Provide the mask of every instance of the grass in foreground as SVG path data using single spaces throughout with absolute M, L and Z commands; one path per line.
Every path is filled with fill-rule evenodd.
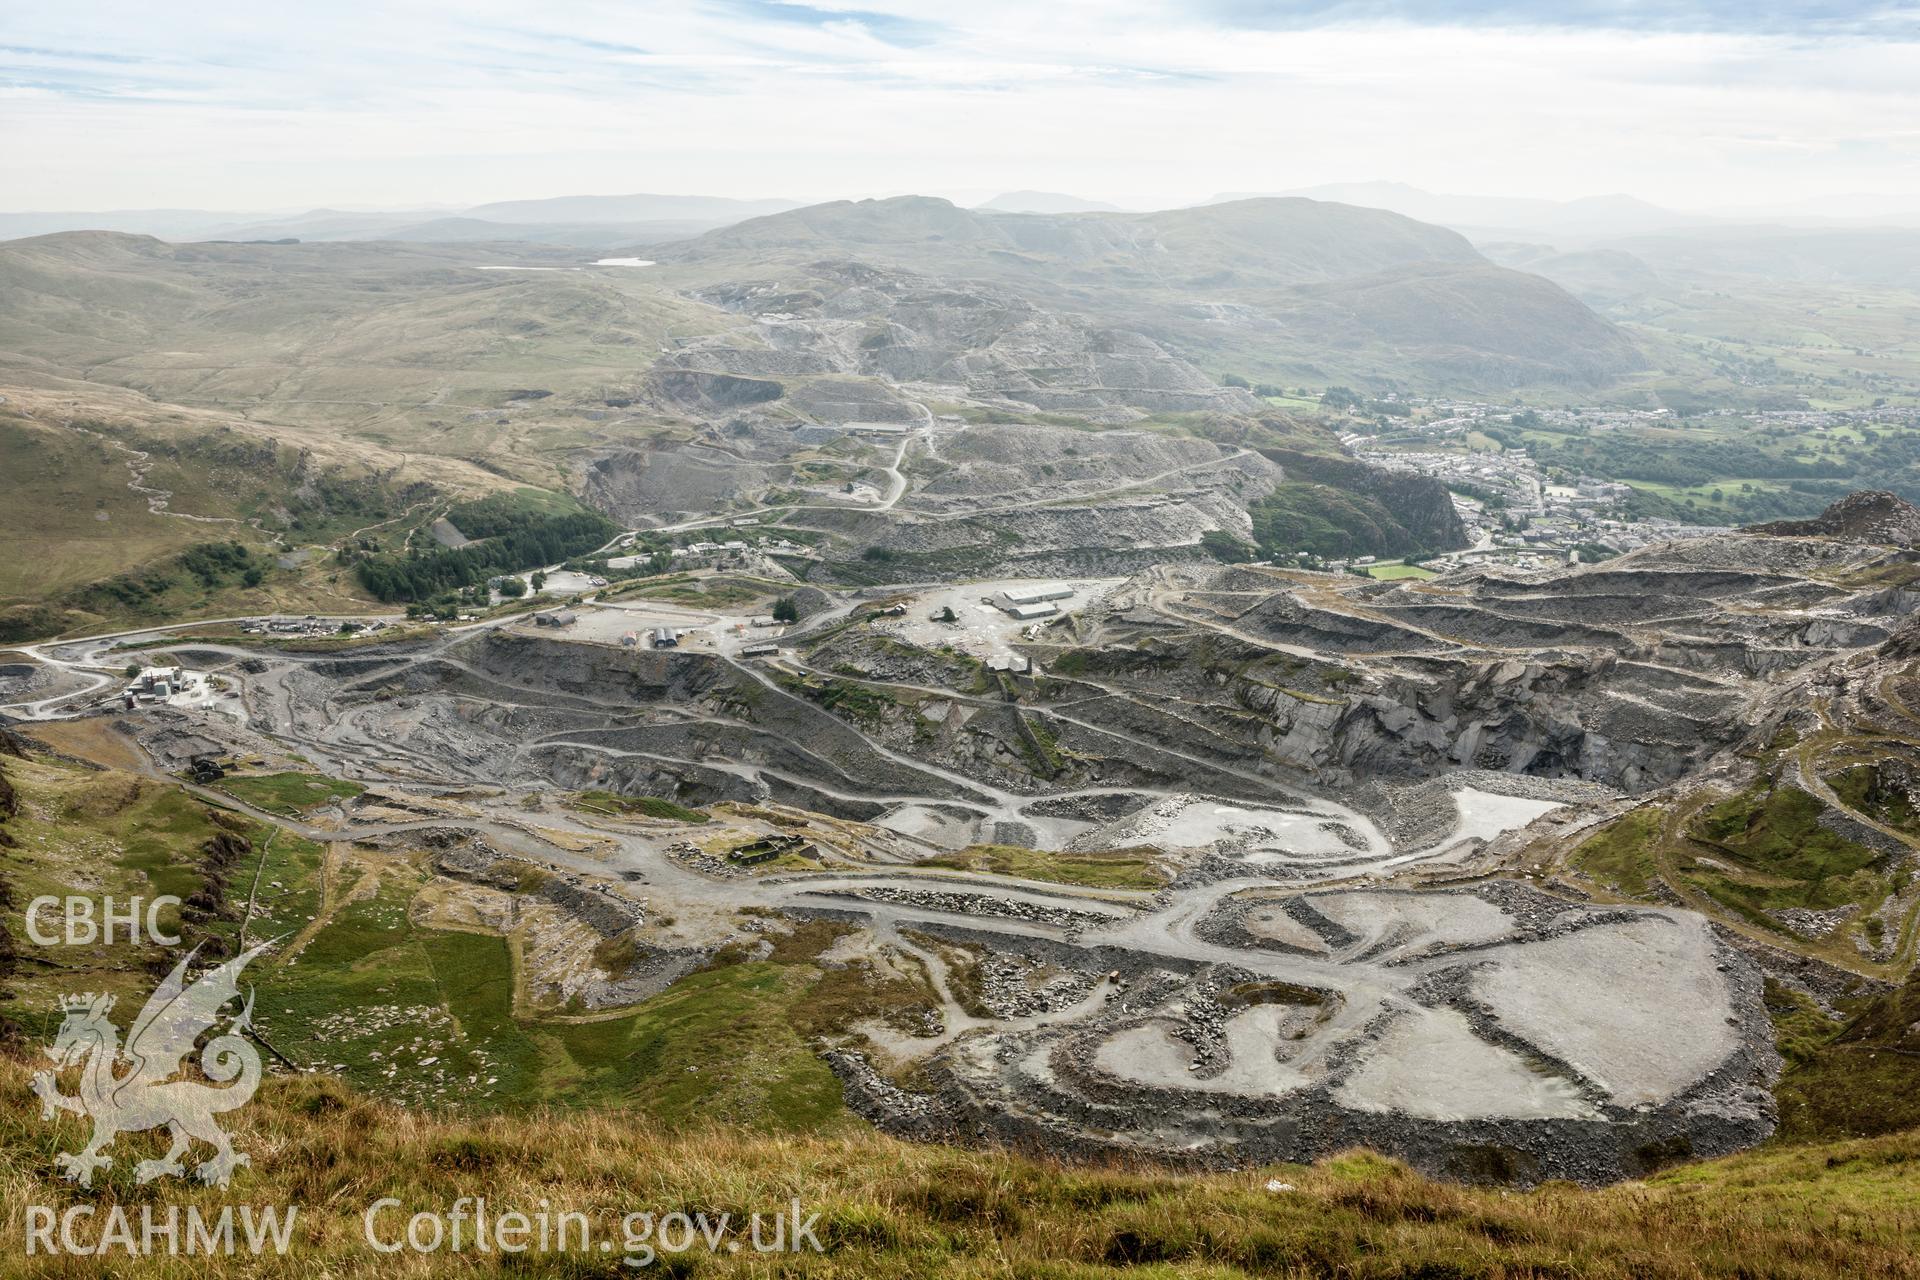
M 826 1254 L 770 1261 L 748 1253 L 663 1259 L 672 1274 L 1091 1277 L 1137 1266 L 1144 1276 L 1916 1276 L 1920 1131 L 1766 1149 L 1595 1192 L 1560 1186 L 1515 1193 L 1438 1184 L 1373 1155 L 1346 1155 L 1318 1165 L 1190 1177 L 1148 1167 L 1065 1167 L 1009 1155 L 904 1145 L 865 1131 L 842 1112 L 836 1082 L 805 1039 L 857 1019 L 911 1014 L 925 998 L 914 982 L 814 963 L 842 927 L 819 921 L 779 940 L 769 957 L 700 973 L 637 1009 L 602 1021 L 515 1017 L 512 945 L 500 936 L 424 929 L 408 917 L 417 868 L 391 861 L 362 895 L 358 878 L 330 885 L 335 907 L 292 960 L 258 967 L 258 1015 L 268 1034 L 309 1061 L 350 1061 L 355 1082 L 387 1100 L 441 1072 L 498 1076 L 497 1114 L 459 1116 L 393 1107 L 328 1076 L 276 1079 L 226 1122 L 254 1162 L 225 1193 L 171 1182 L 136 1187 L 132 1167 L 160 1147 L 151 1135 L 124 1135 L 100 1187 L 87 1193 L 50 1177 L 54 1152 L 75 1150 L 84 1136 L 80 1122 L 42 1123 L 26 1087 L 46 1027 L 35 1024 L 21 1056 L 0 1056 L 0 1275 L 305 1276 L 618 1273 L 606 1256 L 376 1255 L 362 1240 L 361 1213 L 381 1195 L 403 1202 L 387 1222 L 483 1194 L 498 1208 L 580 1210 L 606 1235 L 627 1211 L 772 1211 L 797 1196 L 818 1219 Z M 56 887 L 138 826 L 154 844 L 126 841 L 110 888 L 165 885 L 219 826 L 215 814 L 165 784 L 43 761 L 6 761 L 23 810 L 7 827 L 20 843 L 5 856 L 17 890 Z M 287 1258 L 22 1259 L 25 1206 L 196 1206 L 300 1204 L 292 1254 Z M 1788 1133 L 1855 1132 L 1891 1101 L 1910 1099 L 1916 1018 L 1910 990 L 1835 1034 L 1809 1026 L 1781 1092 Z M 322 847 L 251 827 L 266 887 L 262 931 L 294 928 L 319 909 Z M 152 982 L 89 950 L 103 983 L 37 971 L 22 980 L 38 1008 L 58 989 L 105 985 L 136 1001 Z M 412 1043 L 441 1027 L 451 1052 Z
M 1788 1065 L 1775 1091 L 1780 1111 L 1780 1137 L 1805 1140 L 1873 1136 L 1920 1125 L 1920 975 L 1910 975 L 1903 986 L 1860 1003 L 1842 1023 L 1830 1022 L 1802 996 L 1769 983 L 1767 1002 L 1774 1016 L 1780 1049 Z
M 1522 1193 L 1435 1183 L 1373 1154 L 1349 1153 L 1318 1164 L 1191 1176 L 1138 1166 L 1075 1167 L 999 1152 L 908 1145 L 879 1136 L 769 1137 L 714 1124 L 673 1131 L 635 1112 L 540 1113 L 468 1119 L 436 1117 L 376 1102 L 324 1077 L 270 1079 L 253 1103 L 227 1117 L 238 1147 L 253 1158 L 226 1193 L 171 1181 L 139 1189 L 130 1174 L 155 1140 L 128 1134 L 92 1193 L 49 1177 L 53 1154 L 83 1139 L 78 1122 L 42 1123 L 27 1105 L 0 1110 L 0 1183 L 11 1272 L 96 1277 L 104 1263 L 88 1256 L 19 1261 L 27 1205 L 133 1206 L 193 1204 L 210 1217 L 224 1204 L 299 1205 L 288 1257 L 111 1259 L 112 1274 L 163 1277 L 627 1274 L 614 1255 L 376 1254 L 362 1236 L 365 1207 L 389 1195 L 401 1204 L 382 1218 L 389 1236 L 416 1210 L 446 1213 L 460 1196 L 486 1195 L 492 1211 L 580 1211 L 597 1238 L 620 1240 L 623 1213 L 771 1213 L 798 1197 L 824 1250 L 769 1258 L 702 1245 L 654 1264 L 671 1274 L 865 1277 L 1320 1276 L 1365 1277 L 1888 1277 L 1920 1275 L 1920 1207 L 1911 1195 L 1920 1134 L 1758 1152 L 1676 1169 L 1643 1182 L 1590 1191 L 1560 1184 Z M 0 1060 L 0 1090 L 25 1098 L 29 1063 Z

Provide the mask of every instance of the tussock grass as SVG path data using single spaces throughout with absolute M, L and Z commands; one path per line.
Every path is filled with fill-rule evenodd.
M 229 1202 L 301 1206 L 288 1258 L 112 1260 L 112 1274 L 161 1277 L 250 1276 L 599 1275 L 620 1271 L 598 1256 L 376 1255 L 362 1240 L 361 1213 L 383 1195 L 403 1202 L 389 1223 L 421 1208 L 445 1212 L 460 1195 L 485 1195 L 495 1208 L 578 1210 L 616 1239 L 620 1214 L 640 1210 L 745 1214 L 778 1209 L 796 1197 L 818 1220 L 824 1254 L 758 1258 L 750 1250 L 665 1256 L 657 1265 L 677 1275 L 1087 1277 L 1121 1272 L 1151 1276 L 1765 1277 L 1908 1276 L 1919 1274 L 1920 1208 L 1913 1195 L 1920 1134 L 1759 1152 L 1677 1169 L 1647 1181 L 1591 1191 L 1560 1184 L 1522 1193 L 1439 1184 L 1375 1155 L 1351 1152 L 1318 1165 L 1187 1176 L 1139 1166 L 1074 1167 L 998 1152 L 909 1145 L 879 1136 L 770 1137 L 712 1125 L 668 1129 L 630 1111 L 551 1112 L 459 1119 L 400 1110 L 318 1077 L 271 1079 L 251 1105 L 230 1116 L 238 1146 L 254 1158 L 226 1193 L 172 1181 L 137 1188 L 130 1171 L 150 1140 L 129 1135 L 92 1193 L 49 1179 L 52 1155 L 82 1138 L 78 1123 L 42 1124 L 28 1104 L 0 1109 L 0 1183 L 8 1244 L 0 1268 L 20 1275 L 25 1205 L 198 1204 L 206 1214 Z M 104 1272 L 96 1258 L 37 1259 L 33 1275 L 96 1277 Z M 28 1063 L 0 1061 L 0 1092 L 25 1099 Z M 1267 1191 L 1270 1177 L 1293 1189 Z
M 1774 1009 L 1781 1050 L 1790 1063 L 1776 1090 L 1783 1135 L 1800 1140 L 1874 1136 L 1920 1125 L 1920 974 L 1912 974 L 1901 987 L 1863 1002 L 1843 1024 L 1831 1023 L 1803 997 L 1769 982 L 1768 1003 Z

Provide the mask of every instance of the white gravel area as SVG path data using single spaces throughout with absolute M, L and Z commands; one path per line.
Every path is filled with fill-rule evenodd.
M 1121 847 L 1144 844 L 1169 850 L 1217 849 L 1244 862 L 1269 864 L 1350 856 L 1355 852 L 1329 828 L 1330 819 L 1324 815 L 1232 804 L 1205 797 L 1185 795 L 1169 797 L 1076 840 L 1077 847 Z
M 1390 1024 L 1370 1057 L 1333 1093 L 1337 1101 L 1356 1110 L 1398 1113 L 1441 1120 L 1505 1117 L 1528 1118 L 1588 1118 L 1597 1114 L 1570 1081 L 1532 1071 L 1518 1055 L 1476 1037 L 1466 1017 L 1453 1009 L 1410 1011 Z
M 1508 831 L 1523 827 L 1545 813 L 1563 806 L 1557 802 L 1495 794 L 1464 786 L 1453 794 L 1459 813 L 1459 822 L 1447 843 L 1473 838 L 1489 840 Z
M 1531 945 L 1505 950 L 1471 979 L 1473 992 L 1498 1014 L 1506 1028 L 1574 1066 L 1601 1085 L 1622 1105 L 1657 1104 L 1675 1095 L 1717 1068 L 1738 1047 L 1730 994 L 1717 965 L 1711 933 L 1700 917 L 1676 913 L 1651 916 L 1635 922 L 1587 929 Z
M 1174 1036 L 1166 1024 L 1152 1022 L 1122 1030 L 1101 1043 L 1095 1053 L 1095 1067 L 1117 1078 L 1139 1084 L 1254 1097 L 1280 1095 L 1308 1085 L 1312 1078 L 1301 1069 L 1278 1059 L 1283 1024 L 1301 1015 L 1295 1006 L 1270 1004 L 1255 1006 L 1233 1015 L 1222 1024 L 1229 1060 L 1225 1069 L 1211 1078 L 1197 1078 L 1190 1069 L 1196 1058 L 1191 1046 Z
M 1361 939 L 1354 949 L 1364 951 L 1390 940 L 1398 942 L 1397 951 L 1486 942 L 1508 935 L 1515 923 L 1504 910 L 1479 898 L 1464 894 L 1430 895 L 1354 892 L 1315 898 L 1312 903 L 1318 911 Z
M 898 804 L 874 820 L 874 825 L 905 835 L 917 838 L 942 848 L 959 849 L 975 842 L 981 837 L 979 819 L 966 819 L 925 804 L 909 802 Z

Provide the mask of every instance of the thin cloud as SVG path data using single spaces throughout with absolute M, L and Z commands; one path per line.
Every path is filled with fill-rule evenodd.
M 1764 18 L 1730 4 L 1663 5 L 1657 21 L 1629 3 L 1523 4 L 1176 4 L 1166 0 L 980 0 L 960 8 L 945 0 L 692 0 L 644 6 L 585 0 L 533 9 L 503 0 L 311 6 L 288 18 L 230 0 L 173 9 L 86 0 L 19 11 L 0 54 L 0 163 L 32 180 L 21 205 L 452 203 L 591 190 L 655 190 L 826 198 L 882 190 L 1063 188 L 1123 203 L 1170 203 L 1223 189 L 1278 188 L 1387 176 L 1438 189 L 1570 196 L 1617 189 L 1680 206 L 1767 200 L 1782 191 L 1920 191 L 1920 37 L 1911 9 L 1806 3 L 1770 6 Z

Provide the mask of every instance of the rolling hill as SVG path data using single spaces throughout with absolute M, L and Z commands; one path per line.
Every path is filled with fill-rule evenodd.
M 1078 213 L 1057 215 L 961 209 L 942 198 L 910 196 L 880 200 L 838 201 L 747 220 L 664 251 L 689 261 L 724 261 L 745 253 L 883 252 L 889 261 L 940 274 L 983 274 L 1035 278 L 1061 272 L 1065 284 L 1135 287 L 1148 280 L 1173 285 L 1210 281 L 1244 284 L 1293 284 L 1342 278 L 1414 263 L 1484 262 L 1463 236 L 1384 211 L 1298 199 L 1266 199 L 1149 213 Z
M 1296 198 L 1259 199 L 1150 213 L 1014 214 L 965 209 L 925 196 L 831 203 L 753 219 L 678 244 L 649 249 L 681 279 L 704 281 L 764 274 L 771 262 L 797 267 L 821 258 L 845 258 L 940 276 L 983 279 L 1015 288 L 1044 305 L 1135 328 L 1168 340 L 1202 365 L 1263 380 L 1337 381 L 1438 390 L 1480 390 L 1529 386 L 1598 388 L 1645 366 L 1630 337 L 1544 278 L 1495 265 L 1459 234 L 1388 212 Z
M 577 269 L 581 256 L 520 246 L 356 244 L 176 244 L 114 233 L 76 232 L 0 244 L 0 290 L 10 303 L 0 316 L 0 368 L 131 387 L 173 404 L 233 406 L 278 422 L 323 424 L 441 453 L 487 453 L 494 465 L 512 466 L 512 451 L 491 438 L 482 450 L 465 433 L 485 424 L 474 415 L 523 390 L 563 391 L 634 383 L 657 353 L 668 328 L 686 335 L 726 326 L 725 316 L 646 285 L 631 268 Z

